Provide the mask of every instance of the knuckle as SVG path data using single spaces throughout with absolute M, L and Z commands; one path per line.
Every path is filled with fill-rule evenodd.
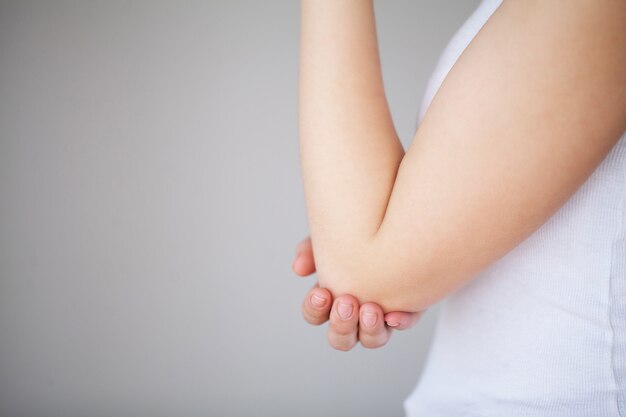
M 363 335 L 365 337 L 369 338 L 376 337 L 380 332 L 380 328 L 368 328 L 361 325 L 359 327 L 359 335 Z
M 352 349 L 352 346 L 340 346 L 335 348 L 338 350 L 341 351 L 348 351 Z
M 308 322 L 308 323 L 315 326 L 319 326 L 324 323 L 324 320 L 320 318 L 312 318 L 306 321 Z
M 335 332 L 329 327 L 327 335 L 328 342 L 334 349 L 344 351 L 350 350 L 357 342 L 357 337 L 355 332 L 345 336 L 339 335 Z
M 328 319 L 328 312 L 326 311 L 318 311 L 308 308 L 306 310 L 309 316 L 317 320 Z
M 331 339 L 330 344 L 334 349 L 341 351 L 347 351 L 351 350 L 354 345 L 355 344 L 346 341 L 336 340 L 332 340 Z
M 388 338 L 379 336 L 380 337 L 368 337 L 361 340 L 361 343 L 363 347 L 370 349 L 380 348 L 386 344 L 388 340 Z
M 350 327 L 341 325 L 342 326 L 339 326 L 335 324 L 331 325 L 331 331 L 337 335 L 339 336 L 346 337 L 356 332 L 355 331 L 355 330 Z
M 326 321 L 326 319 L 322 316 L 317 316 L 313 315 L 306 309 L 302 309 L 302 315 L 305 321 L 312 325 L 320 325 Z

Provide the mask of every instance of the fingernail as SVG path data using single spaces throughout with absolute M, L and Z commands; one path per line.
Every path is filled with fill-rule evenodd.
M 366 327 L 370 328 L 375 326 L 377 321 L 377 314 L 372 312 L 364 312 L 362 316 L 362 321 L 365 326 Z
M 397 322 L 387 322 L 387 325 L 391 327 L 396 327 L 401 323 Z
M 313 294 L 311 297 L 311 304 L 316 307 L 322 307 L 325 305 L 326 301 L 326 299 L 316 294 Z
M 351 303 L 346 303 L 340 302 L 338 306 L 338 313 L 341 318 L 345 320 L 350 318 L 352 314 L 353 311 L 353 307 Z

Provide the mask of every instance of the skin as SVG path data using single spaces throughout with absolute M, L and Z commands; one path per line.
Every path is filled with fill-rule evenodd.
M 330 320 L 327 336 L 330 345 L 337 350 L 346 351 L 351 350 L 359 341 L 363 347 L 372 349 L 384 346 L 390 340 L 392 329 L 403 330 L 411 328 L 419 321 L 423 312 L 410 313 L 406 312 L 392 312 L 385 314 L 380 306 L 371 302 L 360 305 L 357 299 L 350 295 L 340 295 L 333 300 L 332 295 L 329 290 L 322 288 L 316 283 L 304 298 L 301 309 L 304 320 L 313 325 L 320 325 Z M 315 262 L 310 237 L 307 237 L 296 246 L 296 253 L 292 268 L 295 273 L 303 277 L 308 276 L 316 272 Z M 342 316 L 339 311 L 347 313 Z
M 376 37 L 373 0 L 302 0 L 299 97 L 300 156 L 306 208 L 319 285 L 335 295 L 350 294 L 361 304 L 374 303 L 386 311 L 419 312 L 461 288 L 535 232 L 573 196 L 613 148 L 626 129 L 626 2 L 622 0 L 504 0 L 462 53 L 436 93 L 406 153 L 397 138 L 385 96 Z

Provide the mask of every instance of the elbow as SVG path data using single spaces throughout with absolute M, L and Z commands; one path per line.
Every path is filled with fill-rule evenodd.
M 376 280 L 375 284 L 366 286 L 359 282 L 355 282 L 348 290 L 358 294 L 357 300 L 367 302 L 373 302 L 381 306 L 384 313 L 396 311 L 413 313 L 423 311 L 443 298 L 446 294 L 440 291 L 431 284 L 427 276 L 421 276 L 415 271 L 410 275 L 395 275 L 390 271 L 385 275 L 378 275 L 370 279 Z
M 445 291 L 435 285 L 438 281 L 428 270 L 426 262 L 417 263 L 414 258 L 411 262 L 403 262 L 398 253 L 394 254 L 380 251 L 376 246 L 370 244 L 357 246 L 352 245 L 349 250 L 316 251 L 316 266 L 319 284 L 322 288 L 327 288 L 334 297 L 345 294 L 353 295 L 362 304 L 368 302 L 376 303 L 387 313 L 392 311 L 417 312 L 424 310 L 447 295 Z

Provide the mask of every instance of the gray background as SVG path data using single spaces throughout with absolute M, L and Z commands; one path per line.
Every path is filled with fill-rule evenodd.
M 414 330 L 396 334 L 385 348 L 336 352 L 325 341 L 326 326 L 310 327 L 300 317 L 299 304 L 315 278 L 299 278 L 290 270 L 296 243 L 308 234 L 298 158 L 297 121 L 297 77 L 299 1 L 232 1 L 202 2 L 0 2 L 0 416 L 402 416 L 402 402 L 419 379 L 440 304 L 430 309 Z M 375 3 L 385 83 L 398 132 L 407 148 L 412 137 L 422 93 L 442 48 L 479 1 L 395 0 Z

